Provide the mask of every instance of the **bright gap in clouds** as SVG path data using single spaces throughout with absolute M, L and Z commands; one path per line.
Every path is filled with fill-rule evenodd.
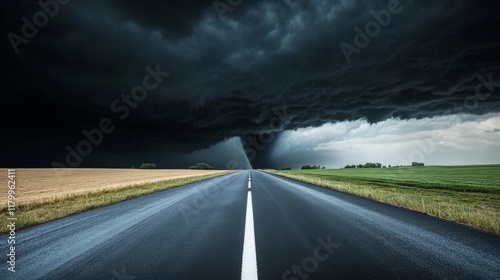
M 493 113 L 482 116 L 470 115 L 453 115 L 430 118 L 405 120 L 393 119 L 370 125 L 364 120 L 326 124 L 320 127 L 299 129 L 295 131 L 284 131 L 280 137 L 272 156 L 274 161 L 285 167 L 299 168 L 306 164 L 319 164 L 328 168 L 338 168 L 347 165 L 371 162 L 379 162 L 385 165 L 409 165 L 413 161 L 423 162 L 427 165 L 456 165 L 500 163 L 500 113 Z

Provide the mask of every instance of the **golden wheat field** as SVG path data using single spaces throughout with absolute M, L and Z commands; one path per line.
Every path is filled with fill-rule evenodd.
M 200 176 L 220 173 L 226 171 L 208 170 L 151 170 L 129 169 L 48 169 L 16 169 L 16 205 L 21 206 L 35 203 L 36 204 L 58 200 L 78 195 L 92 194 L 101 192 L 105 190 L 118 189 L 133 185 Z M 0 185 L 3 186 L 4 193 L 0 194 L 0 208 L 6 208 L 7 204 L 7 169 L 0 169 Z

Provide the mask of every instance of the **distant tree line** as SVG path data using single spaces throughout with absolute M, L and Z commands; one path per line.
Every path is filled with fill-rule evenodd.
M 343 168 L 349 169 L 347 168 L 381 168 L 383 167 L 381 163 L 364 163 L 366 164 L 351 165 L 347 165 Z
M 305 165 L 300 168 L 302 169 L 325 169 L 325 167 L 322 167 L 318 165 Z
M 365 168 L 386 168 L 386 166 L 384 166 L 380 163 L 364 163 L 366 164 L 351 165 L 347 165 L 343 168 L 346 169 Z M 416 162 L 412 162 L 412 165 L 410 166 L 424 166 L 424 163 Z M 392 166 L 390 165 L 388 166 L 389 168 L 394 167 L 405 167 L 401 165 L 399 166 Z
M 194 165 L 189 167 L 189 169 L 198 170 L 211 170 L 215 169 L 210 165 L 205 163 L 198 163 Z
M 155 163 L 144 163 L 138 168 L 141 169 L 156 169 L 157 167 Z

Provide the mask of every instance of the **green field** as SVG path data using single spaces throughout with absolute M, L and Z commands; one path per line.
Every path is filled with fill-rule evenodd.
M 474 166 L 440 166 L 384 168 L 342 169 L 327 169 L 274 171 L 269 172 L 330 188 L 380 201 L 421 212 L 438 217 L 490 231 L 500 234 L 500 165 L 478 165 Z

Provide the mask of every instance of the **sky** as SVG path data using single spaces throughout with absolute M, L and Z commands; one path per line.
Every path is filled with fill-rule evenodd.
M 0 78 L 1 117 L 3 132 L 0 141 L 0 167 L 100 167 L 127 168 L 154 161 L 160 168 L 185 168 L 198 162 L 207 162 L 217 168 L 279 168 L 315 164 L 333 168 L 368 162 L 380 162 L 385 165 L 404 165 L 416 161 L 432 165 L 500 163 L 500 51 L 500 3 L 493 1 L 330 0 L 292 1 L 222 1 L 44 0 L 40 1 L 5 1 L 1 3 Z

